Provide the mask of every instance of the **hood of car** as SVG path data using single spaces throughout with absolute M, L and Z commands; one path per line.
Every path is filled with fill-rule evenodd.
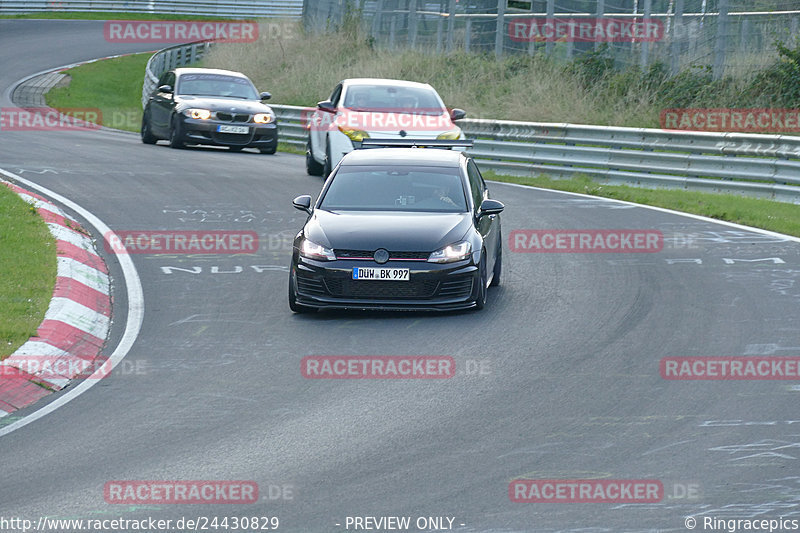
M 267 113 L 272 112 L 270 107 L 258 100 L 246 100 L 234 98 L 199 96 L 177 96 L 179 110 L 190 108 L 200 108 L 215 111 L 243 113 L 255 114 L 256 113 Z
M 391 212 L 371 211 L 338 211 L 332 212 L 316 209 L 304 228 L 306 237 L 319 244 L 335 250 L 359 250 L 372 251 L 383 248 L 389 251 L 432 252 L 463 239 L 471 227 L 471 215 L 466 213 Z

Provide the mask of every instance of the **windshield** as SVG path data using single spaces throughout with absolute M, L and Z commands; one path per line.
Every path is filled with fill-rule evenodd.
M 215 74 L 185 74 L 179 77 L 178 95 L 207 96 L 213 96 L 228 97 L 246 99 L 258 99 L 258 94 L 255 88 L 247 78 Z
M 400 87 L 377 85 L 354 85 L 348 87 L 343 105 L 347 108 L 356 111 L 387 112 L 432 115 L 440 115 L 446 111 L 437 93 L 432 88 L 416 87 Z
M 366 211 L 415 211 L 461 213 L 468 211 L 459 168 L 424 167 L 408 166 L 389 168 L 385 166 L 356 166 L 354 167 L 341 167 L 335 175 L 319 207 L 328 211 L 343 210 Z

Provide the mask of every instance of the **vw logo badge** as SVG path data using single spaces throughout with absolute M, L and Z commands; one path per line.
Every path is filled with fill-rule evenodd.
M 384 249 L 379 249 L 374 253 L 373 257 L 375 261 L 379 264 L 385 264 L 389 259 L 389 252 Z

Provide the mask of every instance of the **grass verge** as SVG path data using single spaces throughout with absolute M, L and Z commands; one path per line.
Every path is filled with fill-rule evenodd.
M 69 70 L 70 81 L 67 86 L 55 87 L 46 94 L 46 101 L 50 107 L 60 108 L 100 109 L 102 125 L 122 130 L 138 132 L 140 127 L 142 112 L 141 99 L 144 74 L 147 61 L 151 57 L 152 53 L 141 53 L 85 64 Z
M 626 186 L 603 185 L 585 176 L 577 176 L 571 179 L 554 179 L 544 175 L 537 177 L 522 177 L 499 175 L 491 171 L 483 172 L 485 179 L 579 193 L 665 208 L 704 216 L 800 237 L 800 209 L 797 205 L 763 199 L 749 198 L 725 194 L 717 194 L 664 189 L 650 189 Z
M 0 359 L 5 358 L 36 333 L 52 298 L 56 275 L 56 245 L 44 221 L 33 207 L 4 185 L 0 184 L 0 269 L 3 273 L 0 277 L 0 327 Z

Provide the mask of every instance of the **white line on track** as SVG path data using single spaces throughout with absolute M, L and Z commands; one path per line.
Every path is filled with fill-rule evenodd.
M 144 302 L 141 280 L 130 256 L 123 254 L 117 255 L 122 271 L 128 298 L 128 308 L 124 334 L 109 359 L 112 370 L 127 354 L 138 336 L 142 324 L 144 313 Z M 108 369 L 101 368 L 52 402 L 0 430 L 0 438 L 47 415 L 81 395 L 100 381 L 101 374 L 107 374 Z M 111 232 L 110 228 L 93 214 L 74 202 L 48 189 L 0 168 L 0 175 L 10 178 L 30 189 L 33 189 L 79 214 L 103 236 Z

